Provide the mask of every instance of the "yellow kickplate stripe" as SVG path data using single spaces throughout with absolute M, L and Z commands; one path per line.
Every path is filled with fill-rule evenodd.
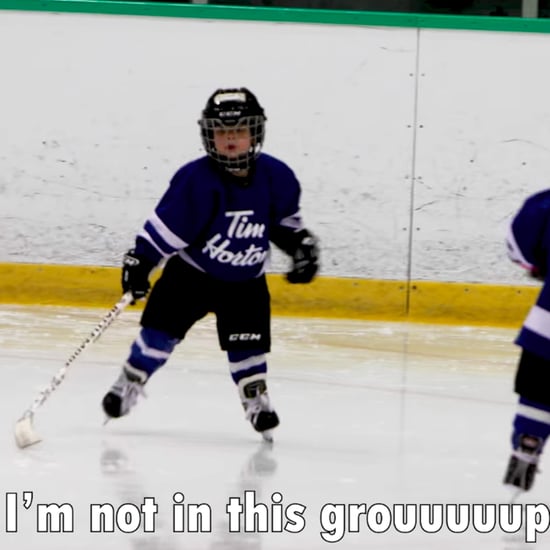
M 104 267 L 2 263 L 0 267 L 0 302 L 5 303 L 103 307 L 111 305 L 121 297 L 120 282 L 120 269 Z
M 414 321 L 467 324 L 481 324 L 506 327 L 520 327 L 530 308 L 535 302 L 540 290 L 539 286 L 526 286 L 494 285 L 475 283 L 455 283 L 420 281 L 411 282 L 410 298 L 409 319 Z
M 269 286 L 272 297 L 273 312 L 277 314 L 284 314 L 355 319 L 380 319 L 391 320 L 395 319 L 406 320 L 406 284 L 398 281 L 370 280 L 347 278 L 318 277 L 313 283 L 306 285 L 291 285 L 287 283 L 283 275 L 268 275 Z
M 412 282 L 347 278 L 319 277 L 311 285 L 289 285 L 281 274 L 270 274 L 268 278 L 274 314 L 341 318 L 473 324 L 519 327 L 538 294 L 539 287 L 419 281 Z M 111 307 L 121 296 L 120 282 L 121 268 L 83 266 L 0 263 L 0 303 L 56 305 L 83 307 Z

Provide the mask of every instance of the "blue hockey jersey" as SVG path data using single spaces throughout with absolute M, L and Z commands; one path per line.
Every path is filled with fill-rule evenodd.
M 550 287 L 547 275 L 549 271 L 550 258 L 549 254 L 550 236 L 550 189 L 534 195 L 528 198 L 514 218 L 510 226 L 507 238 L 508 255 L 510 259 L 530 271 L 534 271 L 544 278 L 544 284 L 535 304 L 531 309 L 516 340 L 517 344 L 529 351 L 550 361 Z
M 136 239 L 136 253 L 146 257 L 156 264 L 176 253 L 185 261 L 199 270 L 221 280 L 241 281 L 260 276 L 266 269 L 271 241 L 285 249 L 295 234 L 303 228 L 299 207 L 300 195 L 300 185 L 291 169 L 278 159 L 262 153 L 257 159 L 246 186 L 241 179 L 220 170 L 206 155 L 183 166 L 173 177 L 168 188 Z

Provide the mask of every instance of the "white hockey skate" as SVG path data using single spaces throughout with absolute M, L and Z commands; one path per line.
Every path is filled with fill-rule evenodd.
M 542 451 L 543 442 L 540 437 L 525 435 L 521 435 L 519 447 L 514 450 L 510 458 L 504 480 L 504 484 L 511 485 L 523 491 L 529 491 L 533 484 L 541 451 Z
M 131 409 L 137 402 L 139 395 L 145 395 L 143 387 L 148 378 L 145 372 L 126 364 L 122 369 L 121 373 L 106 395 L 104 397 L 102 401 L 102 406 L 108 420 L 112 418 L 118 418 L 128 414 Z
M 279 418 L 270 403 L 265 378 L 259 376 L 248 378 L 242 381 L 245 383 L 239 386 L 239 391 L 244 409 L 246 419 L 251 422 L 254 429 L 261 434 L 264 440 L 269 442 L 273 442 L 273 429 L 279 425 Z

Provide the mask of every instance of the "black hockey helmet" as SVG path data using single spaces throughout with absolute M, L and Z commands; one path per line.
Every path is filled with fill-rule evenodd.
M 201 132 L 202 141 L 207 154 L 210 157 L 225 169 L 231 172 L 250 168 L 253 162 L 259 156 L 265 136 L 265 123 L 266 119 L 264 111 L 254 94 L 246 88 L 217 89 L 209 98 L 199 121 Z M 251 146 L 247 152 L 235 158 L 230 158 L 217 152 L 214 143 L 214 128 L 228 128 L 248 126 L 251 136 Z

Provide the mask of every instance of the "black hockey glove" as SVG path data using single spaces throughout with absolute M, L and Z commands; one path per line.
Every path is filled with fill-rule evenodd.
M 142 256 L 136 255 L 134 249 L 127 251 L 123 259 L 122 278 L 122 287 L 124 293 L 131 292 L 134 299 L 133 304 L 138 300 L 145 298 L 148 293 L 150 288 L 149 277 L 150 273 L 155 266 L 151 261 Z
M 317 238 L 304 228 L 299 234 L 300 241 L 292 257 L 293 263 L 293 268 L 286 276 L 289 283 L 296 284 L 302 284 L 311 282 L 317 273 L 319 268 L 319 255 L 318 242 Z

